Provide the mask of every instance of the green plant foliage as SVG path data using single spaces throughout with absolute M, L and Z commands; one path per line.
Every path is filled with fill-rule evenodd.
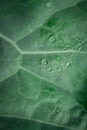
M 1 0 L 0 3 L 0 130 L 87 130 L 87 1 L 85 0 Z

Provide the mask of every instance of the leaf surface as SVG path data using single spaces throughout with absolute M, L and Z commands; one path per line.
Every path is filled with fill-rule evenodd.
M 48 0 L 31 0 L 23 1 L 17 0 L 13 1 L 6 1 L 2 0 L 0 7 L 0 130 L 20 130 L 18 129 L 32 130 L 87 130 L 87 67 L 87 8 L 87 1 L 75 0 Z

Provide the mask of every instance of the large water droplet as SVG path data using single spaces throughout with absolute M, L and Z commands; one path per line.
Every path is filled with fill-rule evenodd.
M 67 62 L 66 65 L 66 67 L 70 67 L 71 66 L 71 62 Z
M 48 61 L 47 60 L 43 58 L 42 60 L 41 58 L 41 62 L 43 65 L 47 65 L 48 63 Z
M 48 72 L 51 72 L 52 70 L 51 66 L 50 68 L 49 66 L 47 69 Z
M 46 5 L 46 6 L 50 8 L 52 4 L 51 2 L 47 2 Z
M 52 43 L 56 41 L 56 37 L 54 35 L 50 35 L 49 37 L 49 41 Z
M 60 72 L 58 73 L 62 72 L 62 68 L 61 67 L 57 67 L 57 72 Z
M 56 56 L 56 61 L 59 62 L 61 61 L 61 57 L 60 56 Z

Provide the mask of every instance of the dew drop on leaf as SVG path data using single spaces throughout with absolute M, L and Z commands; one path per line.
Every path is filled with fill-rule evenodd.
M 60 111 L 60 107 L 57 107 L 55 111 L 57 113 L 61 112 Z
M 47 60 L 43 58 L 42 60 L 41 58 L 41 64 L 46 65 L 48 64 L 48 61 Z
M 78 43 L 81 43 L 83 41 L 80 39 L 78 39 Z
M 59 43 L 64 43 L 64 39 L 62 37 L 60 40 L 59 38 Z
M 68 44 L 64 47 L 64 51 L 65 50 L 69 49 L 69 45 Z
M 47 2 L 46 5 L 49 9 L 50 8 L 52 4 L 51 2 Z
M 71 66 L 71 62 L 67 62 L 66 65 L 66 67 L 70 67 Z
M 61 61 L 61 57 L 60 56 L 56 56 L 56 61 L 59 62 Z
M 69 45 L 66 45 L 66 48 L 69 48 Z
M 71 58 L 74 56 L 72 53 Z
M 52 43 L 56 41 L 56 37 L 54 35 L 50 35 L 49 37 L 49 41 Z
M 74 47 L 73 45 L 72 50 L 75 50 L 75 46 Z
M 49 66 L 47 69 L 48 72 L 51 72 L 52 70 L 51 66 L 50 68 Z
M 58 73 L 62 72 L 62 68 L 61 67 L 57 67 L 57 72 L 60 72 Z
M 82 51 L 82 46 L 80 46 L 76 49 L 78 49 L 78 51 Z

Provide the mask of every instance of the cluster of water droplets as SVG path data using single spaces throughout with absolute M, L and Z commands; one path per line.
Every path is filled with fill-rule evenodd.
M 72 45 L 72 50 L 76 50 L 81 51 L 83 50 L 82 44 L 83 40 L 82 39 L 78 37 L 74 37 L 73 39 L 72 37 L 72 43 L 73 47 Z
M 64 64 L 65 64 L 64 68 L 61 61 L 62 61 L 62 60 L 61 56 L 57 55 L 53 58 L 55 58 L 55 60 L 53 60 L 53 64 L 54 64 L 56 65 L 52 65 L 52 62 L 51 64 L 49 60 L 45 58 L 41 58 L 40 62 L 41 62 L 42 67 L 46 72 L 50 72 L 49 73 L 54 75 L 58 73 L 61 73 L 65 70 L 63 69 L 70 68 L 72 66 L 72 62 L 73 54 L 71 54 L 70 59 L 69 58 L 67 62 L 66 60 Z

